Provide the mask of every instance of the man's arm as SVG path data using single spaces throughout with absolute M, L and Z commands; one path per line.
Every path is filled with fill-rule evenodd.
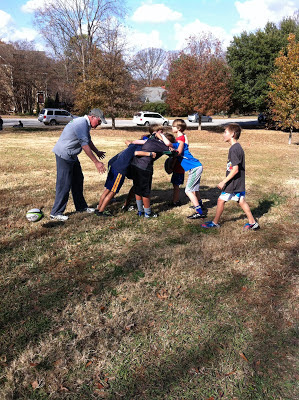
M 232 167 L 232 169 L 225 179 L 220 182 L 217 186 L 218 188 L 222 190 L 228 181 L 230 181 L 239 171 L 239 167 L 240 166 L 236 165 Z
M 91 148 L 89 145 L 85 145 L 81 147 L 85 152 L 86 154 L 91 160 L 95 165 L 97 169 L 100 173 L 104 173 L 106 170 L 106 169 L 103 163 L 98 160 L 93 153 Z
M 92 151 L 97 155 L 99 159 L 101 159 L 105 158 L 105 156 L 106 152 L 100 151 L 99 151 L 92 141 L 90 141 L 89 146 Z

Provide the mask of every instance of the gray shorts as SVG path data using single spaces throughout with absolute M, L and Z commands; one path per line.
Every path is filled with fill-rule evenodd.
M 199 166 L 188 171 L 188 179 L 186 184 L 185 193 L 199 191 L 200 181 L 203 169 L 203 167 L 201 166 Z

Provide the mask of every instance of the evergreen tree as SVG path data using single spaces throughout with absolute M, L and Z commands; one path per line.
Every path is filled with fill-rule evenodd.
M 268 80 L 274 69 L 274 62 L 280 50 L 286 46 L 288 34 L 293 31 L 299 38 L 299 29 L 298 16 L 293 18 L 284 19 L 280 24 L 278 28 L 274 23 L 268 23 L 263 30 L 259 30 L 254 33 L 243 32 L 239 37 L 235 37 L 227 50 L 227 60 L 232 72 L 232 76 L 233 94 L 232 99 L 233 103 L 232 110 L 242 113 L 248 113 L 265 110 L 267 106 L 267 98 L 269 90 Z

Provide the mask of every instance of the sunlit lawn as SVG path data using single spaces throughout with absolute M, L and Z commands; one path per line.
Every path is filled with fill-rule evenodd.
M 127 181 L 111 208 L 114 218 L 100 219 L 94 215 L 75 214 L 71 198 L 66 211 L 71 217 L 65 224 L 48 220 L 55 195 L 55 157 L 51 150 L 62 130 L 52 128 L 40 131 L 20 130 L 16 133 L 8 129 L 0 133 L 1 225 L 0 376 L 0 399 L 151 399 L 241 400 L 254 399 L 297 400 L 296 349 L 298 344 L 296 319 L 297 297 L 297 238 L 298 148 L 297 144 L 287 145 L 287 133 L 259 130 L 243 130 L 240 141 L 246 152 L 246 173 L 247 199 L 261 226 L 261 231 L 243 233 L 244 215 L 236 204 L 228 204 L 223 215 L 221 230 L 207 232 L 200 228 L 201 221 L 188 221 L 185 217 L 192 212 L 182 190 L 183 207 L 168 209 L 171 193 L 170 176 L 163 171 L 164 159 L 158 160 L 155 167 L 152 202 L 154 211 L 161 213 L 157 220 L 140 220 L 134 212 L 122 213 L 121 206 L 132 182 Z M 191 152 L 204 164 L 201 193 L 211 219 L 214 214 L 219 190 L 215 187 L 225 173 L 228 148 L 220 134 L 210 131 L 190 131 L 189 138 Z M 97 146 L 107 152 L 106 161 L 125 147 L 125 138 L 140 138 L 141 130 L 116 131 L 97 129 L 93 137 Z M 83 153 L 80 158 L 85 177 L 85 196 L 90 206 L 95 207 L 107 176 L 101 175 Z M 29 223 L 25 218 L 26 210 L 42 206 L 46 217 L 38 223 Z M 298 132 L 292 142 L 299 143 Z

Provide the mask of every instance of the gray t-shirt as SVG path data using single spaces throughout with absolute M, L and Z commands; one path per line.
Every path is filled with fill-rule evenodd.
M 230 147 L 228 155 L 227 167 L 226 172 L 227 177 L 232 169 L 232 167 L 238 165 L 239 171 L 226 185 L 223 190 L 228 193 L 242 192 L 245 191 L 245 156 L 244 151 L 239 143 L 237 142 Z
M 58 140 L 52 151 L 58 156 L 66 160 L 73 161 L 77 160 L 77 156 L 82 150 L 82 146 L 87 145 L 91 142 L 90 130 L 91 128 L 88 122 L 86 117 L 79 117 L 69 122 L 62 131 L 61 135 Z

